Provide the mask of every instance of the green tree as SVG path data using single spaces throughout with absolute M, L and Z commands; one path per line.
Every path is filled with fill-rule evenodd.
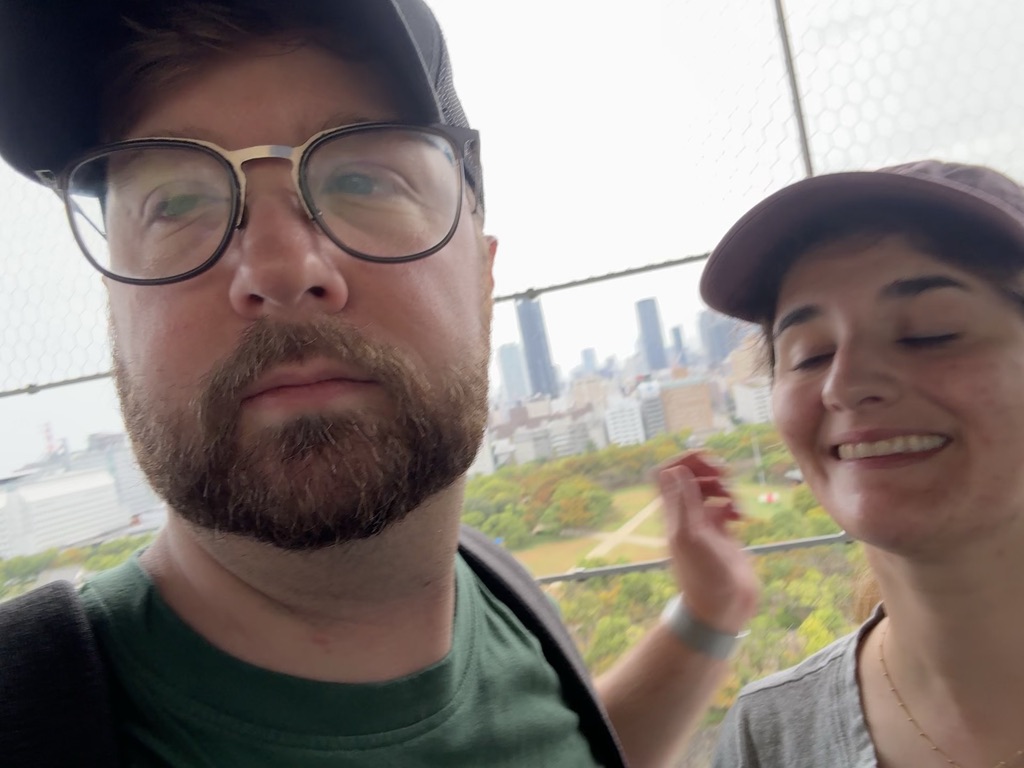
M 525 522 L 521 513 L 512 508 L 508 511 L 497 514 L 486 519 L 480 527 L 481 532 L 495 539 L 502 539 L 504 546 L 509 549 L 519 549 L 528 544 L 531 538 L 531 532 Z
M 613 500 L 609 493 L 592 481 L 581 475 L 574 475 L 560 482 L 551 496 L 551 503 L 544 513 L 542 521 L 546 528 L 555 530 L 574 529 L 586 529 L 596 527 L 607 515 L 612 508 Z
M 818 502 L 811 491 L 808 485 L 802 483 L 794 489 L 791 499 L 791 505 L 796 512 L 800 514 L 806 514 L 812 509 L 818 506 Z

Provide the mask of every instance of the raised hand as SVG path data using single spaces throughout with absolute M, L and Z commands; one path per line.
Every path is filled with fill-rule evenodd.
M 662 497 L 672 569 L 685 604 L 694 616 L 721 632 L 738 633 L 755 613 L 760 587 L 750 557 L 728 529 L 728 522 L 739 520 L 741 516 L 723 482 L 723 468 L 701 452 L 689 452 L 662 465 L 657 471 L 657 481 Z

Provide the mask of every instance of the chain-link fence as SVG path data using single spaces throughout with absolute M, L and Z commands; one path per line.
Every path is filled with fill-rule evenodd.
M 705 252 L 735 217 L 765 194 L 805 174 L 875 166 L 931 156 L 990 164 L 1015 176 L 1024 176 L 1024 153 L 1014 152 L 1019 128 L 1024 122 L 1024 93 L 1015 83 L 1024 61 L 1024 5 L 1002 0 L 847 0 L 837 2 L 737 0 L 710 3 L 640 0 L 624 11 L 620 3 L 573 0 L 470 4 L 440 0 L 433 3 L 448 34 L 463 98 L 484 134 L 492 228 L 506 238 L 498 269 L 499 293 Z M 6 272 L 0 290 L 0 395 L 102 374 L 108 367 L 102 287 L 72 243 L 57 199 L 6 169 L 0 171 L 0 226 Z M 578 318 L 599 313 L 579 302 L 571 312 Z M 674 300 L 681 286 L 673 280 L 662 303 Z

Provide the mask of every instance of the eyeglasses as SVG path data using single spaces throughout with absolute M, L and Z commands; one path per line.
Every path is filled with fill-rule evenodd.
M 423 258 L 443 248 L 453 236 L 461 215 L 466 157 L 478 151 L 478 132 L 453 126 L 414 126 L 391 123 L 365 123 L 317 133 L 301 146 L 262 145 L 231 151 L 205 141 L 164 138 L 134 139 L 101 147 L 74 161 L 59 177 L 45 170 L 36 174 L 62 197 L 75 238 L 86 257 L 105 276 L 131 284 L 163 284 L 190 279 L 213 266 L 226 249 L 235 231 L 246 226 L 245 162 L 269 158 L 289 161 L 306 213 L 337 246 L 354 257 L 375 262 L 404 262 Z

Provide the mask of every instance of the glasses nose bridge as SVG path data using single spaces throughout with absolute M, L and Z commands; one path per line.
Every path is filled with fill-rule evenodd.
M 246 207 L 247 189 L 247 173 L 244 167 L 250 162 L 262 160 L 282 160 L 290 163 L 292 180 L 295 191 L 308 213 L 308 204 L 301 192 L 301 186 L 299 182 L 298 173 L 303 147 L 295 147 L 284 145 L 276 145 L 268 144 L 222 152 L 234 170 L 239 184 L 239 220 L 236 227 L 244 217 L 244 211 Z

